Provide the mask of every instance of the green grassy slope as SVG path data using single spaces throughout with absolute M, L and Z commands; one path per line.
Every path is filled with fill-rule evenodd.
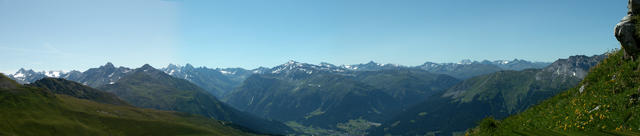
M 143 109 L 127 106 L 117 106 L 108 104 L 104 104 L 65 95 L 57 95 L 45 89 L 31 86 L 24 86 L 12 84 L 12 80 L 8 80 L 4 75 L 0 75 L 0 112 L 0 135 L 36 135 L 40 136 L 53 135 L 235 135 L 252 135 L 226 126 L 215 120 L 193 115 L 175 112 Z
M 608 58 L 592 69 L 584 80 L 577 86 L 569 90 L 544 101 L 538 105 L 528 109 L 523 112 L 507 118 L 501 121 L 490 119 L 486 119 L 481 122 L 479 126 L 466 133 L 473 135 L 539 135 L 546 133 L 553 135 L 579 135 L 583 134 L 596 135 L 638 135 L 640 128 L 640 91 L 640 74 L 639 67 L 640 61 L 623 60 L 623 52 L 618 51 L 610 54 Z
M 85 99 L 97 102 L 109 104 L 118 105 L 129 106 L 129 104 L 119 99 L 116 95 L 89 87 L 75 82 L 64 79 L 58 78 L 44 78 L 29 84 L 31 86 L 44 88 L 56 94 L 62 94 L 71 96 L 82 99 Z

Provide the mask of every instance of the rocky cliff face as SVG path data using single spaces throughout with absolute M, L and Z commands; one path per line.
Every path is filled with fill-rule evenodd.
M 615 36 L 620 43 L 625 52 L 624 57 L 633 59 L 637 57 L 637 56 L 640 51 L 640 43 L 637 42 L 640 41 L 640 38 L 637 33 L 636 23 L 637 23 L 636 19 L 638 14 L 640 14 L 640 0 L 629 0 L 628 8 L 629 10 L 627 14 L 616 26 L 614 32 Z
M 587 74 L 589 69 L 597 64 L 607 56 L 603 54 L 604 55 L 585 56 L 584 55 L 572 56 L 567 59 L 560 59 L 553 63 L 549 66 L 543 69 L 543 72 L 539 73 L 536 77 L 540 81 L 542 74 L 546 74 L 551 73 L 552 75 L 552 79 L 555 79 L 559 77 L 576 77 L 582 80 Z

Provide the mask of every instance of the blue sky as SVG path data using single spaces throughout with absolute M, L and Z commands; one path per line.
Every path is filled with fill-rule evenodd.
M 84 70 L 111 62 L 118 66 L 135 67 L 148 63 L 156 67 L 163 67 L 170 63 L 179 64 L 191 63 L 196 66 L 255 68 L 259 66 L 271 67 L 292 60 L 310 63 L 356 64 L 371 61 L 409 65 L 418 65 L 427 61 L 436 62 L 456 62 L 463 59 L 481 60 L 520 59 L 551 62 L 557 59 L 580 54 L 589 55 L 600 54 L 619 46 L 613 35 L 613 27 L 626 13 L 626 0 L 405 0 L 208 0 L 85 0 L 0 0 L 0 57 L 5 58 L 0 67 L 0 72 L 12 73 L 21 67 L 39 70 Z

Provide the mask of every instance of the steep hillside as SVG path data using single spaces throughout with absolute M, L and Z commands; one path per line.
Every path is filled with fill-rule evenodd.
M 3 73 L 0 73 L 0 89 L 14 89 L 20 86 L 21 85 L 17 82 L 4 75 Z
M 129 74 L 113 84 L 108 84 L 98 89 L 114 93 L 119 97 L 124 100 L 135 106 L 154 109 L 178 111 L 182 112 L 198 114 L 220 120 L 232 122 L 232 123 L 261 133 L 274 134 L 284 134 L 291 133 L 292 130 L 280 122 L 266 120 L 237 110 L 219 101 L 215 97 L 199 87 L 186 80 L 173 77 L 148 65 L 142 67 L 134 70 Z
M 493 99 L 498 94 L 502 96 L 505 103 L 506 110 L 509 114 L 523 110 L 540 100 L 551 96 L 559 91 L 563 91 L 573 86 L 585 77 L 590 67 L 594 66 L 600 61 L 604 59 L 604 55 L 597 55 L 592 57 L 584 56 L 572 56 L 567 59 L 561 59 L 557 61 L 545 68 L 540 70 L 532 69 L 520 71 L 503 71 L 467 80 L 449 89 L 443 96 L 453 98 L 455 101 L 464 103 L 476 100 L 484 100 Z M 531 101 L 533 99 L 536 101 Z
M 89 87 L 75 82 L 59 78 L 44 78 L 34 82 L 28 85 L 36 87 L 44 88 L 54 93 L 59 94 L 67 95 L 82 99 L 85 99 L 97 102 L 116 105 L 128 106 L 129 104 L 119 99 L 116 95 Z
M 143 109 L 127 106 L 118 106 L 99 103 L 83 99 L 79 99 L 66 95 L 56 95 L 46 89 L 29 86 L 16 85 L 14 80 L 9 80 L 5 75 L 0 75 L 0 112 L 0 119 L 4 123 L 0 123 L 0 135 L 114 135 L 234 135 L 253 135 L 227 127 L 215 120 L 183 113 Z
M 544 133 L 571 134 L 593 133 L 591 135 L 613 134 L 638 135 L 638 128 L 640 128 L 640 105 L 638 105 L 640 93 L 638 90 L 640 83 L 639 61 L 623 60 L 623 52 L 619 51 L 610 54 L 608 58 L 592 69 L 586 77 L 580 84 L 537 105 L 532 107 L 521 113 L 509 117 L 501 121 L 490 119 L 483 120 L 481 124 L 468 133 L 476 135 L 497 135 L 514 134 L 537 135 Z
M 475 77 L 464 81 L 452 87 L 442 94 L 431 98 L 424 102 L 401 113 L 389 121 L 384 123 L 382 126 L 372 130 L 372 134 L 413 135 L 435 134 L 442 135 L 449 135 L 455 132 L 461 132 L 469 128 L 474 126 L 476 122 L 488 116 L 493 116 L 499 118 L 503 118 L 511 114 L 517 113 L 545 99 L 576 85 L 584 76 L 590 67 L 595 65 L 605 57 L 602 55 L 589 57 L 585 56 L 573 56 L 568 59 L 562 59 L 557 61 L 543 69 L 531 69 L 520 71 L 502 71 L 491 74 Z

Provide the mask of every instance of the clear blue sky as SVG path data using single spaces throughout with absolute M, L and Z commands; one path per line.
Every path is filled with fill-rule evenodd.
M 311 63 L 327 62 L 337 64 L 355 64 L 371 61 L 409 65 L 418 65 L 427 61 L 438 62 L 456 62 L 463 59 L 482 60 L 512 59 L 516 58 L 537 61 L 553 61 L 557 59 L 580 54 L 589 55 L 600 54 L 619 46 L 613 35 L 613 27 L 626 13 L 626 0 L 380 0 L 136 0 L 37 0 L 0 0 L 0 58 L 4 58 L 0 67 L 0 72 L 14 72 L 21 67 L 39 70 L 84 70 L 111 62 L 118 66 L 135 67 L 148 63 L 156 67 L 163 67 L 170 63 L 179 64 L 191 63 L 196 66 L 255 68 L 259 66 L 271 67 L 292 60 Z

